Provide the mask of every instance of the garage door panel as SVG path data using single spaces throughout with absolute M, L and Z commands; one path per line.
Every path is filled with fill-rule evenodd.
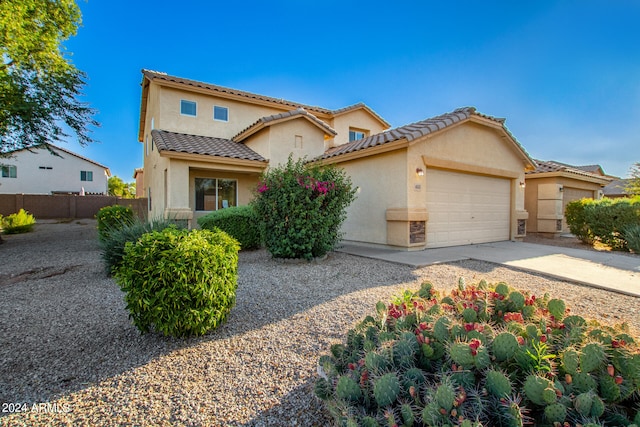
M 495 241 L 508 240 L 510 236 L 510 204 L 511 193 L 509 180 L 505 179 L 473 175 L 455 172 L 428 170 L 426 175 L 427 209 L 429 213 L 429 219 L 427 223 L 427 247 L 438 247 L 480 243 Z

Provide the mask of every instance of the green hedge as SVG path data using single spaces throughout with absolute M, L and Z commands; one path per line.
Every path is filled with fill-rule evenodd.
M 96 215 L 99 240 L 103 240 L 106 239 L 110 233 L 134 222 L 134 213 L 131 207 L 127 207 L 119 205 L 114 205 L 101 208 Z
M 257 217 L 252 207 L 248 206 L 241 206 L 237 207 L 230 207 L 212 212 L 202 217 L 198 218 L 197 222 L 202 229 L 213 230 L 217 228 L 227 233 L 234 238 L 240 243 L 241 249 L 254 249 L 259 248 L 261 244 L 260 229 Z
M 114 270 L 114 275 L 122 290 L 126 293 L 125 300 L 134 324 L 141 332 L 146 333 L 153 329 L 166 335 L 178 336 L 201 335 L 223 323 L 235 303 L 237 283 L 238 242 L 222 231 L 190 230 L 167 228 L 166 229 L 145 234 L 135 243 L 128 242 L 125 247 L 125 253 L 121 263 Z
M 640 224 L 640 197 L 613 199 L 605 198 L 600 200 L 584 199 L 571 202 L 566 206 L 565 215 L 571 232 L 584 242 L 591 244 L 598 241 L 616 250 L 628 250 L 629 248 L 624 232 L 628 228 Z

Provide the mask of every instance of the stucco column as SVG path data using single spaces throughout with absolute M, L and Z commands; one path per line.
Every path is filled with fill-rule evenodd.
M 179 221 L 186 221 L 190 229 L 193 216 L 193 211 L 189 204 L 189 165 L 185 162 L 173 161 L 170 162 L 166 171 L 167 176 L 164 180 L 165 192 L 166 199 L 164 213 L 164 218 Z

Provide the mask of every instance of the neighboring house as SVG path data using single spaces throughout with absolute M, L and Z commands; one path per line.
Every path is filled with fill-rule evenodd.
M 612 181 L 606 185 L 603 189 L 603 193 L 604 197 L 613 198 L 622 198 L 631 196 L 627 189 L 631 182 L 631 179 L 622 179 L 614 177 Z
M 524 236 L 528 215 L 524 208 L 524 172 L 535 168 L 535 163 L 505 127 L 504 120 L 481 114 L 470 107 L 412 124 L 389 130 L 389 124 L 366 105 L 358 104 L 338 110 L 326 109 L 143 70 L 139 141 L 144 144 L 144 192 L 148 199 L 150 216 L 190 221 L 210 211 L 250 203 L 260 175 L 270 166 L 283 163 L 291 156 L 343 167 L 358 189 L 357 200 L 349 207 L 342 231 L 346 240 L 416 249 L 514 239 Z
M 136 185 L 135 198 L 141 198 L 145 197 L 144 190 L 144 172 L 143 168 L 135 168 L 133 177 Z
M 83 194 L 108 194 L 107 180 L 111 175 L 109 168 L 58 146 L 50 145 L 51 150 L 55 155 L 45 148 L 15 150 L 7 157 L 0 158 L 1 171 L 0 178 L 0 193 L 5 194 Z
M 527 172 L 526 176 L 525 203 L 525 208 L 529 214 L 528 232 L 555 235 L 570 232 L 565 217 L 565 208 L 569 202 L 583 198 L 600 199 L 603 195 L 603 187 L 610 183 L 613 178 L 606 176 L 600 165 L 575 166 L 553 161 L 547 161 L 535 160 L 538 166 L 535 170 Z

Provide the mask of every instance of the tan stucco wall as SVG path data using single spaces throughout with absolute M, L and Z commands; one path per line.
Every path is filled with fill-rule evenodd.
M 267 131 L 269 136 L 269 153 L 268 157 L 271 167 L 286 163 L 290 154 L 293 155 L 294 160 L 305 157 L 311 159 L 321 155 L 324 151 L 324 132 L 319 128 L 304 118 L 301 117 L 296 119 L 290 120 L 270 126 Z M 302 147 L 296 146 L 296 136 L 302 137 Z
M 358 188 L 357 198 L 347 210 L 347 218 L 343 225 L 344 239 L 377 244 L 387 244 L 387 226 L 386 213 L 388 209 L 406 207 L 408 202 L 407 198 L 406 151 L 403 149 L 338 164 L 350 176 L 354 186 Z
M 172 88 L 162 87 L 158 101 L 160 106 L 159 120 L 156 118 L 156 128 L 164 130 L 182 133 L 225 138 L 229 139 L 256 122 L 259 118 L 281 113 L 288 109 L 279 109 L 245 103 L 214 96 L 183 91 Z M 180 103 L 182 99 L 197 102 L 197 117 L 181 115 L 180 110 Z M 213 105 L 228 107 L 228 122 L 213 120 Z
M 528 225 L 528 231 L 534 233 L 549 233 L 553 234 L 570 232 L 564 216 L 564 209 L 569 202 L 580 198 L 577 194 L 598 198 L 601 184 L 560 176 L 538 177 L 534 175 L 527 175 L 526 179 L 525 200 L 525 206 L 530 215 Z M 557 220 L 562 220 L 562 229 L 557 230 Z
M 329 125 L 338 133 L 335 137 L 327 141 L 327 148 L 344 144 L 349 142 L 349 129 L 352 128 L 365 131 L 367 136 L 382 132 L 386 129 L 380 121 L 375 118 L 365 110 L 361 109 L 357 109 L 339 115 L 330 120 Z
M 434 168 L 510 179 L 511 185 L 511 222 L 510 226 L 512 239 L 518 236 L 517 231 L 518 219 L 526 219 L 527 215 L 524 202 L 525 194 L 520 184 L 524 182 L 524 161 L 522 156 L 505 137 L 504 131 L 472 122 L 466 122 L 433 136 L 420 139 L 411 145 L 408 152 L 408 179 L 413 182 L 414 191 L 410 191 L 409 207 L 425 206 L 426 195 L 424 191 L 414 190 L 418 184 L 423 190 L 426 186 L 426 174 L 420 178 L 416 173 L 416 168 Z
M 145 172 L 143 176 L 144 184 L 144 197 L 149 197 L 149 188 L 151 192 L 150 202 L 151 210 L 147 216 L 151 219 L 160 218 L 164 216 L 164 210 L 167 204 L 164 180 L 164 170 L 169 168 L 169 160 L 160 156 L 157 149 L 151 140 L 150 129 L 149 134 L 145 133 L 145 141 L 143 144 L 144 170 Z M 147 144 L 149 148 L 147 153 L 146 148 Z

